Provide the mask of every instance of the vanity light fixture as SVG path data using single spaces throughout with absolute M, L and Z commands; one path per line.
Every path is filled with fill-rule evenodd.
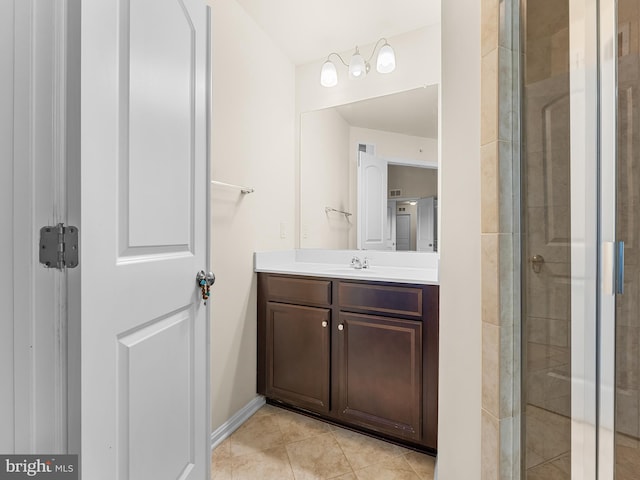
M 376 64 L 376 70 L 380 73 L 389 73 L 394 71 L 396 66 L 395 53 L 385 38 L 380 38 L 376 44 L 369 58 L 365 60 L 360 53 L 357 45 L 351 59 L 348 65 L 339 54 L 334 52 L 328 55 L 327 59 L 322 66 L 320 78 L 321 85 L 325 87 L 332 87 L 338 84 L 338 80 L 336 66 L 330 59 L 332 55 L 337 56 L 344 66 L 348 67 L 349 77 L 353 79 L 365 77 L 370 69 L 370 62 L 382 41 L 384 43 L 378 52 Z

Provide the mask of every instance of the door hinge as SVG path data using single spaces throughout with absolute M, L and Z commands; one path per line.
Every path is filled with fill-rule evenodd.
M 63 223 L 60 223 L 55 226 L 45 226 L 40 229 L 39 260 L 46 268 L 56 268 L 60 270 L 67 268 L 73 268 L 78 266 L 78 228 L 73 226 L 65 227 Z

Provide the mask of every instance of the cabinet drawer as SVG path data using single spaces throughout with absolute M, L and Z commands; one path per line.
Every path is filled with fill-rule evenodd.
M 340 309 L 368 310 L 373 312 L 408 316 L 421 318 L 423 313 L 423 292 L 421 288 L 417 287 L 376 285 L 345 282 L 340 281 L 338 295 Z
M 266 282 L 267 290 L 267 300 L 286 303 L 327 306 L 331 305 L 331 281 L 269 275 Z

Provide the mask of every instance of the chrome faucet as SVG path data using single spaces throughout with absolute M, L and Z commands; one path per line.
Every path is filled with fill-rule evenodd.
M 366 269 L 370 267 L 369 263 L 369 259 L 366 257 L 361 261 L 358 256 L 354 256 L 351 261 L 350 266 L 355 269 Z

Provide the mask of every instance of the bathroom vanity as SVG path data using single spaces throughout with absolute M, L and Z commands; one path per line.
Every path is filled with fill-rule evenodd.
M 425 268 L 389 266 L 374 263 L 368 271 L 351 269 L 348 262 L 276 262 L 270 265 L 262 264 L 257 259 L 258 283 L 258 392 L 271 401 L 304 411 L 328 420 L 434 453 L 437 448 L 438 327 L 438 290 L 437 279 L 424 279 Z M 383 255 L 375 254 L 378 260 L 383 263 Z

